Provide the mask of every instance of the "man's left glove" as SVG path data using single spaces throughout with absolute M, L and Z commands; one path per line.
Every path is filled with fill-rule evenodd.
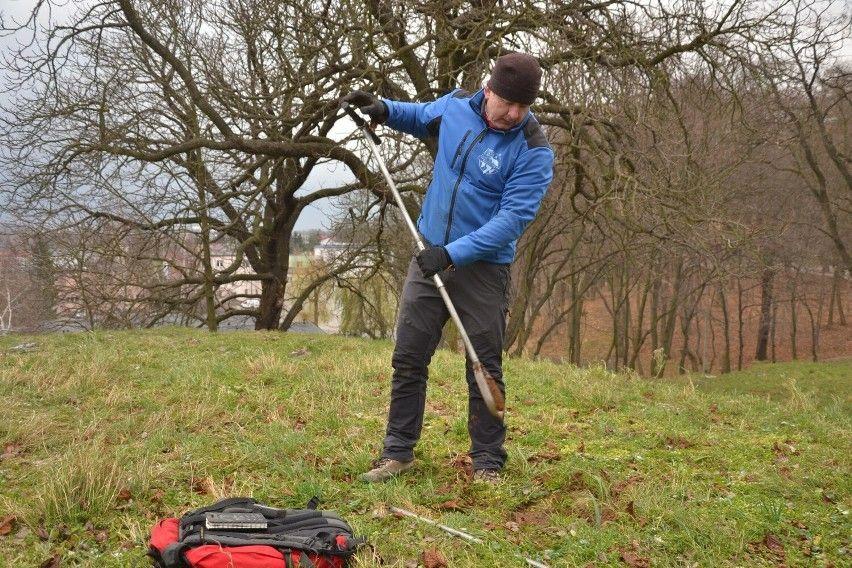
M 429 246 L 417 254 L 416 261 L 425 278 L 429 278 L 451 266 L 452 260 L 446 250 L 443 246 Z
M 388 117 L 388 110 L 387 106 L 381 99 L 374 95 L 360 90 L 354 90 L 341 98 L 341 102 L 345 102 L 351 105 L 359 108 L 362 112 L 370 117 L 373 124 L 380 124 L 385 122 Z

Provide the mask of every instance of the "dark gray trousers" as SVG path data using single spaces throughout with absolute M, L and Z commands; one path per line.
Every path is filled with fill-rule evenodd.
M 413 459 L 413 449 L 420 436 L 423 423 L 429 363 L 441 337 L 443 327 L 450 315 L 432 279 L 425 279 L 414 259 L 410 264 L 403 290 L 397 327 L 396 343 L 392 360 L 393 370 L 391 401 L 382 457 L 405 461 Z M 502 350 L 508 306 L 509 266 L 477 262 L 473 264 L 442 272 L 441 276 L 478 356 L 501 390 L 505 393 L 502 371 Z M 504 424 L 489 413 L 476 384 L 469 358 L 466 359 L 466 375 L 468 386 L 468 429 L 471 440 L 470 454 L 475 469 L 502 469 L 507 455 L 503 447 L 506 431 Z

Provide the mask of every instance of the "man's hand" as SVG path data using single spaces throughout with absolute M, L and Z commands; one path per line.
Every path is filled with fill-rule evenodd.
M 384 102 L 374 95 L 360 90 L 354 90 L 341 98 L 341 101 L 353 106 L 358 107 L 360 111 L 369 116 L 374 124 L 380 124 L 387 120 L 388 116 L 388 109 Z
M 446 250 L 443 246 L 430 246 L 419 252 L 416 257 L 416 261 L 425 278 L 429 278 L 451 266 L 452 260 Z

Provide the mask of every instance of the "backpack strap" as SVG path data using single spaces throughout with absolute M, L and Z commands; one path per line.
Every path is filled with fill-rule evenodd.
M 183 559 L 183 552 L 190 547 L 189 546 L 179 541 L 167 546 L 161 553 L 161 557 L 163 568 L 181 568 L 185 566 Z
M 303 550 L 300 557 L 299 568 L 316 568 L 316 565 Z
M 309 551 L 315 553 L 325 553 L 325 547 L 322 542 L 313 537 L 303 537 L 292 535 L 273 535 L 261 533 L 252 533 L 222 532 L 204 531 L 206 532 L 188 535 L 181 543 L 184 547 L 191 547 L 208 544 L 216 544 L 224 546 L 241 546 L 256 545 L 269 546 L 280 549 L 287 548 L 292 548 Z

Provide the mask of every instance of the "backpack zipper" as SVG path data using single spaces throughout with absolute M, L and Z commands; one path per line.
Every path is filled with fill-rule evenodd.
M 488 130 L 487 125 L 474 139 L 465 153 L 460 166 L 460 172 L 455 184 L 452 194 L 447 225 L 444 240 L 444 245 L 449 244 L 449 238 L 453 217 L 453 211 L 458 189 L 464 173 L 467 161 L 471 151 L 484 137 Z

